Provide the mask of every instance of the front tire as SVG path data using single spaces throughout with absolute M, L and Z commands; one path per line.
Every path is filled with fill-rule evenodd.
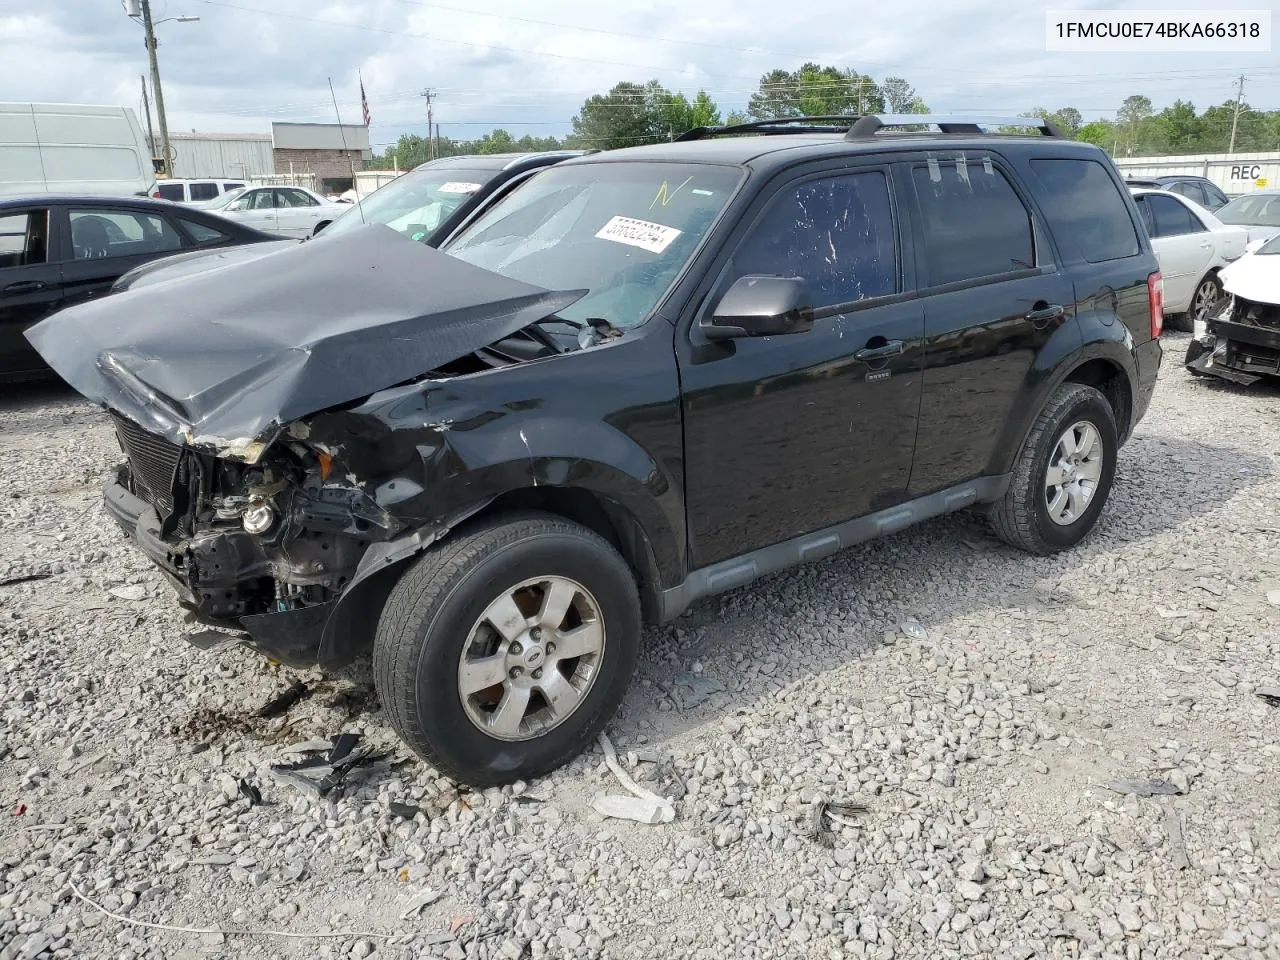
M 1035 421 L 1017 461 L 1009 488 L 1003 498 L 994 505 L 989 518 L 997 536 L 1011 545 L 1038 555 L 1052 554 L 1075 546 L 1092 530 L 1112 487 L 1117 460 L 1118 432 L 1113 411 L 1105 396 L 1092 386 L 1067 382 L 1056 389 Z
M 393 727 L 406 744 L 444 775 L 479 788 L 540 776 L 562 765 L 583 750 L 605 726 L 622 700 L 638 659 L 641 619 L 635 581 L 625 561 L 607 541 L 584 527 L 547 514 L 525 514 L 498 518 L 460 533 L 421 555 L 392 590 L 379 620 L 374 643 L 375 684 Z

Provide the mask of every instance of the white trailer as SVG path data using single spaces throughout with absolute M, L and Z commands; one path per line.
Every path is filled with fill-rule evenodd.
M 1115 158 L 1115 162 L 1124 177 L 1178 176 L 1183 175 L 1205 177 L 1213 182 L 1230 196 L 1251 192 L 1255 189 L 1280 186 L 1280 152 L 1262 153 L 1213 154 L 1209 155 Z

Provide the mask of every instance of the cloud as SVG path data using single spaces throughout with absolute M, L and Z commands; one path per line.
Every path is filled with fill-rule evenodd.
M 551 0 L 541 5 L 507 0 L 466 0 L 365 0 L 361 3 L 307 0 L 152 0 L 155 18 L 198 14 L 199 24 L 162 23 L 158 28 L 160 64 L 171 130 L 265 131 L 272 120 L 333 120 L 328 81 L 332 77 L 344 121 L 359 118 L 358 72 L 362 72 L 373 115 L 372 140 L 384 145 L 406 131 L 425 132 L 424 87 L 435 90 L 435 115 L 445 135 L 470 138 L 500 124 L 517 133 L 563 134 L 583 99 L 622 80 L 655 80 L 690 94 L 705 87 L 726 112 L 744 105 L 761 74 L 774 67 L 794 68 L 807 60 L 855 68 L 874 77 L 905 76 L 935 110 L 1019 112 L 1037 106 L 1075 106 L 1089 119 L 1111 114 L 1130 93 L 1144 93 L 1160 108 L 1180 97 L 1202 107 L 1230 99 L 1235 74 L 1249 74 L 1248 99 L 1260 108 L 1280 106 L 1280 71 L 1269 54 L 1048 55 L 1044 50 L 1044 14 L 1051 0 L 1016 6 L 994 0 L 965 0 L 919 8 L 813 0 L 803 5 L 760 0 L 658 0 L 615 6 L 592 0 Z M 0 0 L 0 62 L 5 63 L 7 99 L 137 105 L 147 62 L 140 28 L 126 19 L 117 0 L 90 0 L 36 5 Z M 1144 8 L 1146 1 L 1081 3 L 1075 6 Z

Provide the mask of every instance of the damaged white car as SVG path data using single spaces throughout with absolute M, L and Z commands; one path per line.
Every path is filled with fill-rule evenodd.
M 1195 322 L 1192 341 L 1186 355 L 1186 366 L 1194 374 L 1215 376 L 1244 385 L 1250 385 L 1265 376 L 1280 377 L 1280 239 L 1280 235 L 1267 240 L 1253 241 L 1245 255 L 1219 274 L 1226 296 L 1212 316 Z

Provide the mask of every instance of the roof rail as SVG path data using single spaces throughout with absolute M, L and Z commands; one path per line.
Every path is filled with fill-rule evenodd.
M 874 137 L 881 128 L 893 126 L 934 125 L 943 133 L 984 134 L 984 127 L 1003 126 L 1032 127 L 1049 137 L 1061 137 L 1061 133 L 1047 120 L 1037 117 L 977 116 L 962 117 L 931 114 L 901 114 L 897 115 L 870 115 L 857 118 L 846 134 L 846 140 L 860 140 Z
M 778 134 L 816 132 L 830 133 L 834 130 L 847 129 L 861 118 L 851 115 L 828 115 L 824 116 L 801 116 L 773 118 L 732 125 L 696 127 L 675 138 L 675 142 L 681 142 L 705 139 L 717 136 L 728 136 L 751 133 L 764 134 Z

